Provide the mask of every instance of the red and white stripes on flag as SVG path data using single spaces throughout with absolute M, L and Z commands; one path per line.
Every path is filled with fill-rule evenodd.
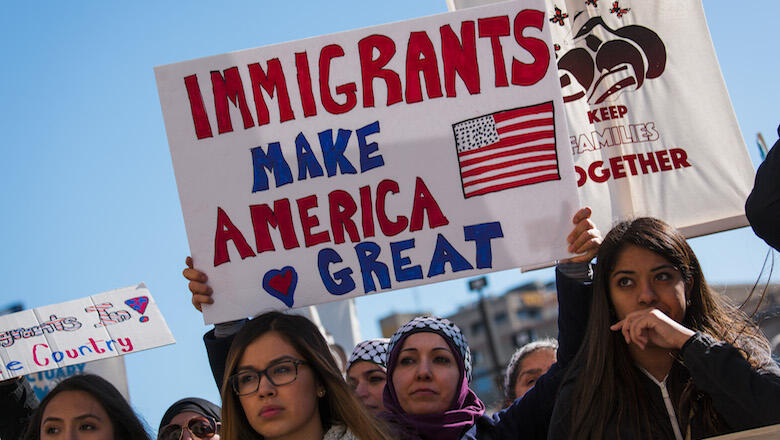
M 463 121 L 453 125 L 464 196 L 467 198 L 525 185 L 552 180 L 560 180 L 556 150 L 554 114 L 552 101 L 531 106 L 502 111 Z

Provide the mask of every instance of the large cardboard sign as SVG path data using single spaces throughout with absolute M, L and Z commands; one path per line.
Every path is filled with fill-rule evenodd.
M 550 23 L 555 53 L 566 110 L 570 140 L 569 144 L 574 160 L 581 200 L 594 208 L 594 219 L 602 231 L 608 231 L 614 222 L 627 217 L 650 216 L 661 218 L 680 229 L 689 237 L 745 226 L 744 203 L 752 185 L 754 172 L 728 96 L 711 41 L 700 1 L 548 0 L 546 21 Z M 491 2 L 487 0 L 447 0 L 451 9 L 469 7 Z
M 565 242 L 578 202 L 557 72 L 542 0 L 514 2 L 221 55 L 159 67 L 155 71 L 189 241 L 196 267 L 206 272 L 215 293 L 215 304 L 203 310 L 207 322 L 218 322 L 256 314 L 269 309 L 298 307 L 530 264 L 547 263 L 567 255 Z
M 174 343 L 174 339 L 148 290 L 141 284 L 62 303 L 0 316 L 0 380 L 57 368 L 75 365 L 94 360 L 114 357 Z

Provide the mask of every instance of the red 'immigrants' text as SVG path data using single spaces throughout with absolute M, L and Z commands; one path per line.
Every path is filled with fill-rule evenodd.
M 508 15 L 462 21 L 458 33 L 448 24 L 441 26 L 437 36 L 432 37 L 425 31 L 411 31 L 399 49 L 395 40 L 382 34 L 372 34 L 356 42 L 360 68 L 354 81 L 335 85 L 331 84 L 332 71 L 339 68 L 339 59 L 347 54 L 340 44 L 326 44 L 317 53 L 295 52 L 289 64 L 285 64 L 277 57 L 246 65 L 211 71 L 209 77 L 214 105 L 214 113 L 218 135 L 234 131 L 234 122 L 231 117 L 231 107 L 239 109 L 244 130 L 271 123 L 271 114 L 268 101 L 275 100 L 280 123 L 315 116 L 319 113 L 344 114 L 357 107 L 371 108 L 376 106 L 375 87 L 384 87 L 387 107 L 400 103 L 414 104 L 429 99 L 456 97 L 456 80 L 461 80 L 470 95 L 480 94 L 481 88 L 477 38 L 489 41 L 492 53 L 493 87 L 529 86 L 537 83 L 545 76 L 550 65 L 550 49 L 542 39 L 523 35 L 527 28 L 541 30 L 545 24 L 544 13 L 538 10 L 521 10 L 512 20 Z M 202 96 L 201 83 L 205 80 L 196 73 L 184 78 L 197 140 L 213 137 L 213 128 Z M 512 57 L 510 65 L 506 65 L 504 52 L 507 43 L 518 46 L 533 59 L 529 64 Z M 395 57 L 404 57 L 403 71 L 394 70 L 387 66 Z M 245 84 L 239 69 L 243 69 L 251 84 Z M 254 109 L 249 104 L 247 95 L 254 99 Z M 295 87 L 298 93 L 289 93 Z

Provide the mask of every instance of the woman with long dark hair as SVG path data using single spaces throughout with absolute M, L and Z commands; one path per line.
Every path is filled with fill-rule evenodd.
M 27 440 L 81 439 L 110 440 L 141 440 L 150 438 L 144 425 L 118 390 L 110 383 L 101 377 L 94 375 L 78 375 L 66 378 L 47 394 L 36 410 L 28 427 L 26 435 Z
M 292 438 L 310 440 L 389 440 L 376 419 L 360 404 L 344 380 L 325 340 L 316 326 L 305 317 L 274 312 L 269 312 L 252 319 L 235 335 L 227 357 L 222 391 L 222 440 L 231 440 Z
M 621 438 L 676 439 L 699 438 L 780 423 L 780 371 L 771 357 L 767 340 L 748 318 L 710 289 L 705 280 L 697 258 L 682 235 L 668 224 L 653 218 L 639 218 L 620 223 L 607 234 L 598 253 L 593 287 L 594 291 L 585 341 L 574 361 L 561 390 L 551 423 L 550 437 L 555 439 L 578 438 L 588 439 Z

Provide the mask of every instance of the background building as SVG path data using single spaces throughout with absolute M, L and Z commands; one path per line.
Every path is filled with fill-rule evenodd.
M 714 290 L 729 298 L 732 303 L 754 319 L 769 340 L 775 360 L 780 359 L 780 284 L 760 284 L 755 286 L 751 284 L 735 284 L 725 286 L 717 285 L 711 286 Z
M 498 365 L 494 365 L 488 339 L 487 323 L 483 320 L 478 301 L 462 307 L 448 318 L 461 328 L 468 341 L 472 352 L 473 370 L 472 388 L 489 407 L 501 401 L 501 387 L 503 370 L 516 349 L 529 342 L 542 338 L 557 338 L 557 319 L 558 313 L 557 300 L 554 282 L 546 283 L 535 281 L 512 288 L 502 295 L 485 298 L 486 311 L 492 322 L 492 331 L 496 340 L 495 348 Z
M 420 312 L 416 313 L 393 313 L 380 319 L 380 325 L 382 337 L 389 338 L 403 325 L 412 319 L 418 316 L 427 316 L 432 314 L 429 312 Z

